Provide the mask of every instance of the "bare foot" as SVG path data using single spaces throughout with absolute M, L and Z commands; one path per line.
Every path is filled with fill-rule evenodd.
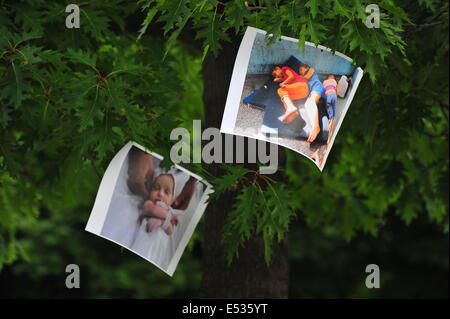
M 291 122 L 295 120 L 299 115 L 299 113 L 297 109 L 294 110 L 288 114 L 285 116 L 287 117 L 285 117 L 283 122 L 286 123 L 286 124 Z
M 332 137 L 334 126 L 334 119 L 331 119 L 329 123 L 328 134 L 327 144 L 331 144 L 330 143 Z
M 325 159 L 325 155 L 321 157 L 319 161 L 319 167 L 322 167 L 324 159 Z
M 285 112 L 282 116 L 278 117 L 278 118 L 281 122 L 286 123 L 286 124 L 291 122 L 300 115 L 297 109 L 295 108 L 293 108 Z
M 312 159 L 316 162 L 318 161 L 319 157 L 319 149 L 318 149 L 311 155 L 311 159 Z
M 319 127 L 316 125 L 311 132 L 308 139 L 307 138 L 307 142 L 311 143 L 316 139 L 318 134 L 320 133 L 320 127 Z
M 284 122 L 285 119 L 287 115 L 288 115 L 296 109 L 293 107 L 288 107 L 283 115 L 282 115 L 278 117 L 279 121 Z

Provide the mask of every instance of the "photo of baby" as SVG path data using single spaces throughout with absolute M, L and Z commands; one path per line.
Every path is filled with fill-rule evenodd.
M 222 133 L 239 135 L 271 142 L 291 149 L 308 157 L 322 170 L 335 138 L 363 75 L 363 70 L 355 66 L 350 58 L 338 52 L 333 52 L 331 49 L 306 42 L 304 48 L 299 48 L 298 40 L 284 37 L 272 44 L 267 44 L 266 31 L 248 27 L 243 39 L 236 59 L 221 126 Z
M 178 262 L 196 226 L 206 207 L 206 201 L 211 189 L 210 185 L 197 176 L 178 166 L 172 166 L 167 172 L 161 167 L 162 157 L 157 154 L 148 152 L 142 147 L 134 142 L 130 142 L 119 152 L 110 164 L 103 178 L 86 230 L 108 239 L 130 250 L 151 262 L 172 276 Z

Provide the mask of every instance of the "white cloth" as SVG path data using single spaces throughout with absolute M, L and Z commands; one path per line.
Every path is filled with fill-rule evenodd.
M 167 268 L 172 257 L 173 253 L 171 250 L 170 238 L 161 227 L 158 227 L 151 232 L 147 232 L 146 229 L 147 219 L 143 219 L 141 224 L 138 230 L 136 238 L 134 242 L 131 247 L 131 249 L 143 257 L 149 260 L 164 269 L 168 269 Z
M 169 236 L 163 229 L 161 225 L 150 232 L 147 232 L 146 227 L 148 218 L 143 219 L 139 228 L 135 239 L 131 247 L 131 249 L 143 257 L 164 269 L 167 269 L 175 251 L 177 245 L 174 240 L 173 233 Z M 171 215 L 181 215 L 185 211 L 171 209 Z M 174 231 L 178 228 L 177 226 Z
M 347 92 L 348 86 L 349 86 L 348 79 L 344 74 L 340 79 L 337 88 L 338 88 L 338 92 L 337 92 L 339 97 L 344 98 Z
M 309 116 L 308 115 L 305 107 L 301 107 L 299 110 L 300 115 L 303 120 L 304 120 L 306 124 L 304 128 L 302 129 L 308 134 L 310 134 L 311 130 L 312 132 L 312 127 L 309 120 Z
M 181 210 L 171 209 L 172 215 L 179 216 L 179 222 L 178 226 L 174 227 L 174 231 L 171 235 L 167 235 L 161 226 L 156 228 L 151 232 L 147 232 L 146 229 L 147 219 L 143 220 L 137 232 L 136 238 L 131 247 L 131 249 L 140 255 L 149 260 L 163 269 L 167 269 L 183 234 L 184 234 L 187 224 L 190 220 L 198 204 L 200 198 L 203 191 L 202 187 L 197 187 L 192 197 L 187 210 Z M 175 180 L 174 199 L 180 194 L 185 184 L 189 178 L 189 174 L 177 169 L 170 169 L 167 173 L 172 174 Z
M 306 123 L 306 125 L 304 129 L 308 134 L 311 132 L 315 125 L 316 117 L 318 110 L 317 104 L 315 102 L 316 97 L 317 93 L 316 92 L 312 92 L 311 96 L 307 99 L 304 105 L 304 106 L 305 107 L 300 110 L 300 115 L 301 113 L 303 119 Z
M 128 156 L 122 166 L 113 194 L 102 230 L 101 235 L 122 245 L 129 248 L 133 242 L 139 228 L 138 220 L 140 212 L 139 207 L 143 200 L 143 197 L 137 196 L 130 192 L 127 185 L 128 173 Z

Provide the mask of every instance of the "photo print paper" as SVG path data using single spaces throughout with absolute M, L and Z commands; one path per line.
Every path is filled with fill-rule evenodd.
M 293 150 L 311 159 L 322 171 L 337 134 L 363 75 L 363 70 L 355 66 L 349 57 L 325 47 L 306 42 L 304 49 L 300 48 L 297 39 L 283 37 L 271 45 L 267 44 L 265 31 L 248 27 L 241 43 L 235 63 L 221 126 L 221 132 L 267 141 Z
M 171 276 L 174 272 L 185 248 L 206 208 L 208 195 L 212 192 L 212 186 L 198 176 L 179 166 L 175 165 L 166 171 L 161 167 L 162 157 L 157 154 L 147 151 L 140 145 L 134 142 L 128 142 L 115 156 L 109 165 L 102 179 L 93 208 L 85 230 L 112 241 L 128 249 L 149 261 Z

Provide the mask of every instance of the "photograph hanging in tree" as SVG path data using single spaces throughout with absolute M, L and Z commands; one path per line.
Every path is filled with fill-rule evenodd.
M 166 171 L 161 166 L 163 158 L 155 153 L 148 152 L 141 146 L 134 142 L 129 142 L 118 152 L 109 165 L 102 180 L 86 229 L 90 232 L 110 240 L 130 250 L 151 262 L 168 274 L 172 276 L 184 250 L 206 208 L 206 203 L 208 196 L 212 191 L 211 185 L 194 174 L 176 165 Z
M 270 43 L 265 31 L 251 27 L 248 27 L 241 43 L 234 67 L 221 126 L 221 132 L 263 140 L 289 148 L 310 158 L 322 171 L 337 134 L 354 96 L 363 75 L 363 69 L 355 66 L 349 57 L 325 47 L 306 42 L 300 47 L 297 39 L 283 37 Z

